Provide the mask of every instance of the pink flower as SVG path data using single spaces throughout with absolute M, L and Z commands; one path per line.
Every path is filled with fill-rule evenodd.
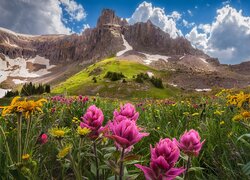
M 201 149 L 203 144 L 204 144 L 205 140 L 204 139 L 201 143 L 201 139 L 198 132 L 192 129 L 189 132 L 185 131 L 185 133 L 180 137 L 180 141 L 178 142 L 175 138 L 174 140 L 175 142 L 182 151 L 186 154 L 190 156 L 198 156 L 199 153 Z
M 141 169 L 144 173 L 146 180 L 170 180 L 175 179 L 175 177 L 183 173 L 186 170 L 183 168 L 174 168 L 175 165 L 180 155 L 180 151 L 176 144 L 172 141 L 170 139 L 166 138 L 167 139 L 162 139 L 156 144 L 155 148 L 151 148 L 151 158 L 150 167 L 148 167 L 137 164 L 135 166 Z
M 137 121 L 138 117 L 139 117 L 139 113 L 135 111 L 137 110 L 135 108 L 132 104 L 129 103 L 125 104 L 126 105 L 120 107 L 120 111 L 118 112 L 116 109 L 114 112 L 114 119 L 118 120 L 119 121 L 123 119 L 123 117 L 125 117 L 133 121 Z
M 133 145 L 140 141 L 142 138 L 149 135 L 149 133 L 141 133 L 135 122 L 136 121 L 131 121 L 131 120 L 126 118 L 119 122 L 120 121 L 117 121 L 109 122 L 108 125 L 111 135 L 107 135 L 108 137 L 116 141 L 117 146 L 126 149 L 131 149 Z
M 87 110 L 87 111 L 81 119 L 84 121 L 80 123 L 80 125 L 82 128 L 86 127 L 90 129 L 91 130 L 90 137 L 95 138 L 97 138 L 102 131 L 103 129 L 102 125 L 104 118 L 103 112 L 98 108 L 94 105 L 91 105 Z
M 38 141 L 40 144 L 45 144 L 46 142 L 47 144 L 48 138 L 47 134 L 43 133 L 39 136 Z

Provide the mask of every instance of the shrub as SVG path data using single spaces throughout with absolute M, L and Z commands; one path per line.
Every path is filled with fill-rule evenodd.
M 120 72 L 121 73 L 113 72 L 108 71 L 104 77 L 105 78 L 107 78 L 111 80 L 111 81 L 115 81 L 120 80 L 123 78 L 125 78 L 125 76 Z

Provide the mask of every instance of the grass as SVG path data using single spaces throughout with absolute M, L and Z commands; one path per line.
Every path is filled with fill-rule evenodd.
M 155 98 L 164 98 L 172 96 L 177 94 L 180 90 L 168 86 L 164 89 L 158 89 L 154 87 L 150 83 L 140 84 L 134 82 L 133 77 L 140 73 L 145 73 L 149 71 L 153 73 L 156 77 L 162 77 L 166 79 L 169 73 L 167 72 L 158 71 L 150 67 L 133 61 L 123 60 L 117 60 L 114 58 L 110 58 L 94 64 L 88 67 L 76 74 L 69 78 L 65 81 L 56 86 L 52 89 L 52 93 L 59 94 L 68 93 L 66 94 L 72 95 L 77 94 L 96 95 L 97 93 L 101 96 L 106 97 L 116 97 L 123 98 L 127 99 L 132 97 L 135 98 L 144 98 L 148 97 Z M 125 78 L 128 83 L 121 83 L 121 81 L 113 82 L 107 81 L 104 77 L 108 71 L 117 72 L 121 72 L 127 77 Z M 95 84 L 93 81 L 93 77 L 96 77 L 97 81 Z M 100 71 L 97 73 L 92 73 L 96 71 Z

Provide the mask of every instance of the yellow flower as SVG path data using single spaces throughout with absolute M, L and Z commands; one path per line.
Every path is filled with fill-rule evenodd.
M 17 97 L 14 97 L 9 106 L 4 106 L 0 107 L 1 108 L 3 109 L 2 114 L 2 116 L 6 116 L 8 114 L 19 113 L 23 113 L 27 119 L 28 118 L 29 118 L 31 114 L 37 111 L 42 112 L 41 107 L 43 106 L 43 102 L 47 102 L 47 100 L 45 99 L 41 99 L 37 101 L 32 100 L 28 100 L 28 102 L 26 99 L 21 101 L 19 96 L 15 96 Z
M 60 150 L 57 156 L 60 160 L 61 159 L 65 157 L 67 154 L 68 156 L 68 154 L 71 150 L 72 149 L 72 145 L 67 145 L 61 150 Z
M 245 118 L 250 118 L 250 112 L 246 111 L 242 112 L 241 115 Z
M 22 156 L 22 160 L 27 160 L 31 157 L 30 156 L 29 154 L 25 154 L 23 155 Z
M 70 132 L 69 131 L 69 129 L 65 128 L 53 128 L 49 130 L 50 135 L 57 138 L 61 138 L 65 137 L 66 133 Z
M 221 114 L 225 111 L 221 111 L 217 110 L 213 113 L 216 115 L 223 115 Z
M 220 121 L 220 125 L 222 125 L 226 123 L 224 121 Z
M 90 129 L 86 127 L 82 128 L 79 126 L 78 125 L 77 132 L 80 136 L 84 136 L 90 133 L 92 131 Z
M 232 120 L 234 121 L 238 121 L 244 118 L 243 117 L 241 114 L 237 114 L 239 115 L 235 115 Z
M 197 112 L 195 113 L 193 113 L 192 116 L 198 116 L 200 114 Z
M 77 117 L 73 117 L 72 122 L 78 124 L 80 121 Z
M 157 130 L 160 130 L 160 127 L 158 125 Z
M 183 115 L 188 116 L 189 114 L 189 112 L 184 112 Z
M 229 132 L 227 136 L 230 137 L 234 134 L 233 133 L 232 131 L 230 132 Z

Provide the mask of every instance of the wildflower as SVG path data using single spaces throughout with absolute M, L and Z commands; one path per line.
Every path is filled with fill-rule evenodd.
M 226 123 L 224 121 L 220 121 L 220 125 L 222 125 Z
M 40 144 L 45 144 L 46 142 L 47 144 L 48 138 L 47 134 L 43 133 L 39 136 L 38 141 Z
M 183 112 L 183 115 L 188 116 L 189 114 L 189 112 Z
M 69 129 L 65 128 L 53 128 L 49 130 L 50 135 L 56 138 L 61 138 L 65 137 L 65 136 L 69 131 Z
M 192 116 L 199 116 L 199 113 L 197 112 L 195 113 L 193 113 Z
M 26 154 L 22 155 L 22 160 L 29 160 L 30 156 L 29 154 Z
M 37 101 L 29 100 L 28 102 L 26 99 L 22 101 L 18 100 L 21 98 L 18 95 L 16 98 L 15 96 L 9 106 L 4 106 L 0 107 L 1 108 L 3 109 L 2 114 L 2 116 L 6 116 L 8 114 L 16 113 L 20 113 L 24 114 L 26 118 L 29 118 L 31 114 L 37 111 L 40 112 L 42 112 L 41 107 L 43 106 L 43 102 L 47 102 L 47 100 L 45 99 L 41 99 Z
M 73 117 L 72 122 L 76 124 L 79 124 L 80 120 L 76 117 Z
M 223 115 L 221 114 L 225 111 L 221 111 L 217 110 L 213 113 L 216 115 Z
M 250 118 L 250 112 L 246 111 L 242 112 L 241 115 L 245 118 Z
M 139 117 L 139 113 L 135 111 L 137 110 L 135 108 L 132 104 L 129 103 L 125 104 L 126 105 L 120 107 L 120 109 L 119 113 L 116 109 L 114 112 L 114 119 L 118 120 L 122 120 L 123 118 L 124 117 L 125 117 L 133 121 L 137 121 L 138 117 Z
M 91 130 L 90 137 L 93 138 L 97 138 L 102 131 L 103 129 L 102 125 L 104 118 L 103 112 L 98 108 L 94 105 L 93 105 L 88 108 L 86 113 L 80 118 L 84 121 L 80 123 L 81 128 L 87 127 L 88 128 Z
M 178 142 L 175 138 L 174 141 L 178 146 L 184 153 L 190 156 L 198 156 L 199 153 L 201 149 L 203 144 L 204 144 L 205 140 L 201 142 L 200 141 L 201 139 L 198 132 L 192 129 L 189 132 L 185 131 L 185 132 L 180 138 L 180 142 Z
M 146 180 L 150 180 L 175 179 L 176 176 L 178 176 L 184 172 L 186 170 L 183 168 L 176 168 L 174 167 L 179 158 L 180 154 L 180 151 L 178 147 L 174 142 L 167 138 L 163 139 L 162 139 L 156 144 L 155 148 L 150 147 L 151 151 L 151 154 L 150 167 L 143 166 L 138 164 L 135 164 L 136 167 L 142 170 L 146 179 Z
M 235 115 L 232 119 L 234 121 L 238 121 L 243 119 L 243 116 L 240 114 Z
M 81 128 L 83 127 L 79 126 L 78 125 L 77 132 L 80 136 L 84 136 L 90 133 L 91 131 L 89 128 L 85 127 Z
M 129 119 L 125 119 L 119 122 L 117 121 L 109 122 L 108 124 L 111 135 L 108 135 L 108 137 L 114 140 L 115 140 L 117 146 L 125 149 L 130 148 L 144 137 L 149 135 L 149 133 L 141 133 L 135 122 L 136 121 L 132 121 Z
M 61 150 L 60 150 L 57 156 L 57 158 L 61 159 L 68 155 L 72 148 L 72 145 L 67 145 Z

